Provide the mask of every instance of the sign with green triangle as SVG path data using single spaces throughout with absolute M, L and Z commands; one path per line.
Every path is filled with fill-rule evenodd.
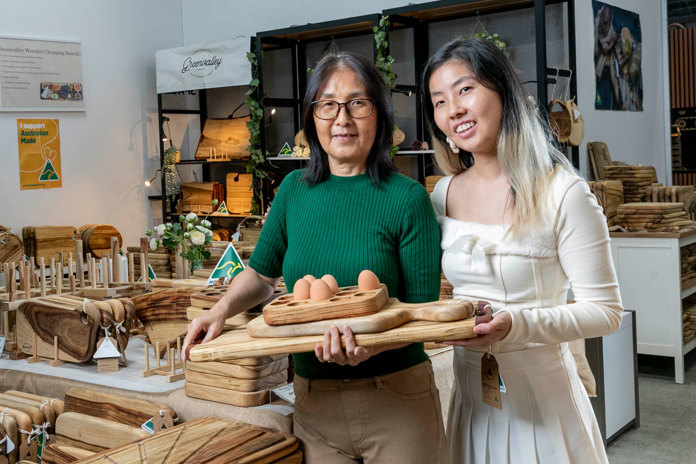
M 225 214 L 229 214 L 229 213 L 226 206 L 226 202 L 223 200 L 221 204 L 219 206 L 216 211 L 216 213 Z
M 157 277 L 151 265 L 149 263 L 148 266 L 148 279 L 151 281 L 157 278 Z M 139 280 L 138 278 L 138 282 L 141 282 L 142 280 L 142 276 Z
M 244 269 L 244 265 L 234 246 L 230 242 L 223 255 L 218 262 L 213 272 L 207 282 L 208 286 L 212 285 L 220 278 L 224 278 L 226 283 L 230 281 Z
M 60 179 L 54 167 L 51 162 L 48 159 L 39 178 L 40 181 L 56 181 Z
M 279 153 L 279 155 L 292 155 L 293 152 L 292 149 L 286 141 Z

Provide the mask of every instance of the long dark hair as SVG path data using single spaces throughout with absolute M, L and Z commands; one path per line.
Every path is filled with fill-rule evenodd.
M 302 121 L 304 130 L 311 152 L 309 165 L 303 179 L 310 185 L 315 185 L 327 179 L 330 174 L 327 154 L 322 148 L 317 135 L 311 104 L 317 97 L 319 91 L 333 72 L 339 69 L 347 69 L 355 73 L 367 89 L 367 96 L 374 100 L 374 108 L 377 112 L 377 125 L 376 136 L 366 162 L 367 172 L 375 185 L 379 185 L 395 169 L 389 154 L 392 143 L 394 120 L 393 107 L 390 91 L 378 70 L 372 63 L 363 57 L 349 52 L 344 52 L 337 54 L 330 54 L 321 59 L 312 73 L 308 83 L 303 105 Z

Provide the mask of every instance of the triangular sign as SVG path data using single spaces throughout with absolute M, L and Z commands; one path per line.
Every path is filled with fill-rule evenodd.
M 219 206 L 216 211 L 216 213 L 225 214 L 229 214 L 227 209 L 226 202 L 223 200 L 221 204 Z
M 41 174 L 39 178 L 40 181 L 56 181 L 60 179 L 56 172 L 54 167 L 51 162 L 52 161 L 47 161 Z
M 208 286 L 213 285 L 220 277 L 224 278 L 226 282 L 232 279 L 244 269 L 244 265 L 231 242 L 226 249 L 223 255 L 218 262 L 213 272 L 207 282 Z
M 157 277 L 151 265 L 149 263 L 148 265 L 148 279 L 151 281 L 155 279 L 157 279 Z M 138 283 L 142 281 L 142 277 L 138 279 Z
M 292 155 L 293 152 L 291 148 L 287 142 L 283 145 L 283 146 L 279 153 L 279 155 Z
M 110 337 L 104 339 L 97 350 L 93 356 L 94 359 L 112 358 L 116 357 L 120 357 L 121 354 L 115 346 Z

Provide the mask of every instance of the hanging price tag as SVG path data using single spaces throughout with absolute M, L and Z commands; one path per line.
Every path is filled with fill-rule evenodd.
M 482 397 L 484 404 L 497 408 L 502 410 L 502 404 L 500 384 L 500 379 L 497 361 L 493 355 L 489 353 L 485 353 L 482 358 L 481 363 Z

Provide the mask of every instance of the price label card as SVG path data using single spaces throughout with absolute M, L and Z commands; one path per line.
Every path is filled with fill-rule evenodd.
M 279 397 L 287 402 L 292 405 L 294 405 L 295 399 L 294 391 L 292 383 L 272 389 L 271 391 Z

